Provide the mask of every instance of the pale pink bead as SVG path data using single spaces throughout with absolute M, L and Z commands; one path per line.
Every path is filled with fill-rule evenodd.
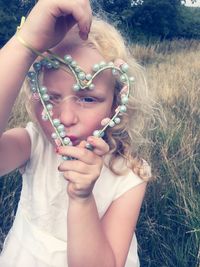
M 119 110 L 120 112 L 120 107 L 118 106 L 115 110 L 116 114 Z
M 121 89 L 120 94 L 127 94 L 128 90 L 128 86 L 126 85 Z
M 110 118 L 105 118 L 101 121 L 101 125 L 104 126 L 110 122 Z
M 119 67 L 123 64 L 126 63 L 121 59 L 117 59 L 114 61 L 114 65 L 118 67 Z
M 57 146 L 61 146 L 61 141 L 58 139 L 56 139 L 54 140 Z
M 39 94 L 37 93 L 33 93 L 32 95 L 33 99 L 38 100 L 40 99 Z

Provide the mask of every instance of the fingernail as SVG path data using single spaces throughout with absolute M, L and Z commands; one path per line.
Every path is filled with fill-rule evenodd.
M 55 153 L 58 154 L 59 154 L 59 147 L 56 147 L 55 149 Z
M 79 34 L 81 38 L 81 39 L 86 40 L 88 39 L 88 33 L 86 32 L 79 32 Z
M 92 151 L 94 148 L 90 143 L 88 143 L 85 145 L 86 149 L 87 149 Z

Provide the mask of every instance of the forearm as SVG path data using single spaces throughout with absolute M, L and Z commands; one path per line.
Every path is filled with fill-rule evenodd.
M 35 58 L 32 52 L 25 47 L 17 40 L 15 36 L 0 50 L 0 115 L 1 113 L 0 120 L 0 136 L 5 128 L 12 108 L 18 94 L 25 78 L 27 72 L 33 62 Z
M 68 216 L 68 261 L 69 267 L 115 267 L 115 260 L 114 255 L 110 246 L 102 229 L 100 221 L 97 210 L 96 204 L 93 195 L 87 199 L 83 201 L 82 200 L 78 201 L 76 200 L 70 199 L 69 203 Z

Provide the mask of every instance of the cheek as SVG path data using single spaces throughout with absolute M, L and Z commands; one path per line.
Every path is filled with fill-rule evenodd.
M 103 125 L 102 127 L 101 122 L 103 119 L 108 117 L 109 119 L 112 115 L 112 111 L 111 108 L 107 109 L 105 107 L 105 109 L 98 112 L 93 112 L 91 111 L 88 115 L 84 121 L 86 128 L 86 130 L 89 135 L 93 133 L 95 131 L 93 130 L 98 130 L 103 128 Z
M 53 131 L 51 123 L 48 121 L 43 120 L 42 118 L 42 114 L 43 108 L 41 104 L 39 103 L 41 102 L 37 102 L 33 104 L 33 109 L 36 119 L 45 135 L 47 136 L 48 140 L 51 140 L 51 135 Z

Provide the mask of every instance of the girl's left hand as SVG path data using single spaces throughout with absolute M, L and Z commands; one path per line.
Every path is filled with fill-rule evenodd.
M 69 156 L 74 158 L 77 160 L 70 160 L 64 161 L 59 165 L 58 170 L 63 173 L 65 179 L 69 182 L 67 190 L 70 197 L 74 199 L 77 198 L 81 199 L 89 197 L 91 195 L 94 185 L 96 181 L 100 175 L 103 164 L 103 156 L 109 151 L 109 147 L 105 141 L 101 138 L 90 136 L 87 141 L 83 141 L 77 146 L 65 146 L 59 147 L 58 153 L 65 156 Z M 94 148 L 93 151 L 86 149 L 85 146 L 87 142 L 91 144 Z

